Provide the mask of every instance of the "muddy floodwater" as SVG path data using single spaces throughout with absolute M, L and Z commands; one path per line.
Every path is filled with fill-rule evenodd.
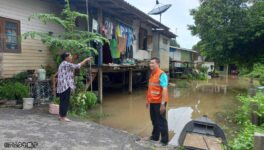
M 206 81 L 197 81 L 187 82 L 179 80 L 170 81 L 171 85 L 169 88 L 169 94 L 170 98 L 167 115 L 169 123 L 169 127 L 172 134 L 180 132 L 176 130 L 182 127 L 191 119 L 206 115 L 214 121 L 218 122 L 216 115 L 217 113 L 222 112 L 229 111 L 237 107 L 239 104 L 235 97 L 242 91 L 245 92 L 250 81 L 244 78 L 220 77 L 222 78 L 213 79 Z M 145 106 L 146 99 L 145 101 L 146 88 L 137 88 L 133 89 L 133 94 L 127 94 L 127 88 L 123 89 L 115 89 L 110 92 L 105 89 L 104 95 L 103 104 L 91 111 L 91 113 L 101 114 L 105 117 L 98 117 L 95 121 L 101 124 L 126 131 L 143 137 L 150 135 L 152 128 L 148 109 Z

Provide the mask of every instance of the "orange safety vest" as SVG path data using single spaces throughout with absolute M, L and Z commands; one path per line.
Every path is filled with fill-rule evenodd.
M 151 75 L 149 81 L 147 93 L 147 101 L 150 103 L 161 103 L 162 101 L 162 93 L 163 89 L 160 85 L 160 77 L 162 73 L 165 73 L 160 69 L 158 68 L 155 72 L 151 73 Z M 168 94 L 167 92 L 165 99 L 166 102 L 168 102 Z

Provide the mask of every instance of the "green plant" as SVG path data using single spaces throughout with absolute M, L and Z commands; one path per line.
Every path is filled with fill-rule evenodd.
M 260 126 L 256 126 L 252 124 L 250 120 L 251 118 L 251 114 L 252 112 L 256 114 L 261 118 L 263 118 L 264 116 L 264 94 L 261 93 L 257 93 L 256 96 L 252 97 L 248 96 L 238 96 L 238 99 L 241 103 L 241 105 L 236 113 L 235 118 L 236 123 L 240 125 L 241 127 L 240 132 L 237 134 L 236 138 L 231 141 L 230 145 L 232 150 L 252 150 L 253 148 L 253 142 L 254 132 L 263 132 L 264 128 L 263 124 Z M 256 106 L 257 107 L 252 107 L 252 105 Z
M 186 149 L 182 146 L 177 149 L 179 150 L 184 150 Z
M 88 15 L 80 13 L 76 11 L 71 10 L 69 0 L 65 0 L 65 6 L 59 17 L 54 14 L 50 14 L 36 13 L 29 17 L 29 20 L 33 19 L 37 19 L 45 24 L 49 22 L 57 24 L 62 27 L 66 31 L 58 34 L 53 34 L 33 31 L 24 33 L 23 36 L 25 39 L 30 38 L 40 37 L 43 43 L 47 45 L 50 49 L 54 59 L 57 64 L 61 63 L 60 62 L 59 55 L 63 52 L 67 51 L 72 53 L 74 57 L 75 56 L 79 56 L 74 61 L 80 61 L 84 57 L 91 56 L 91 51 L 96 54 L 97 52 L 96 48 L 91 47 L 89 43 L 95 41 L 98 43 L 103 44 L 104 42 L 108 42 L 108 40 L 99 34 L 86 31 L 80 31 L 76 26 L 76 19 L 83 19 L 88 20 Z
M 75 76 L 76 86 L 76 91 L 77 93 L 84 92 L 85 92 L 86 88 L 85 90 L 86 87 L 85 84 L 86 80 L 85 82 L 85 77 L 87 70 L 84 68 L 82 68 L 78 71 L 80 72 L 78 76 Z
M 256 126 L 252 125 L 250 122 L 246 122 L 243 128 L 239 133 L 236 138 L 232 141 L 231 141 L 230 145 L 232 150 L 252 150 L 253 148 L 253 141 L 254 133 L 256 129 Z
M 0 97 L 10 100 L 15 100 L 13 99 L 20 101 L 22 100 L 22 98 L 28 97 L 29 93 L 29 89 L 28 86 L 24 85 L 23 84 L 18 82 L 12 83 L 13 82 L 9 82 L 7 83 L 6 83 L 0 87 Z
M 248 96 L 238 96 L 238 100 L 243 104 L 240 106 L 240 110 L 236 115 L 236 119 L 239 124 L 243 124 L 245 122 L 249 121 L 251 113 L 253 112 L 257 114 L 260 118 L 263 118 L 264 116 L 264 94 L 260 93 L 257 93 L 256 96 L 252 97 Z M 252 105 L 254 105 L 258 108 L 254 108 L 254 110 L 253 111 Z
M 28 74 L 29 75 L 27 71 L 24 71 L 19 73 L 15 75 L 14 75 L 12 80 L 23 83 L 23 81 L 24 83 L 27 78 L 28 78 Z
M 54 97 L 52 101 L 53 104 L 55 104 L 59 105 L 60 103 L 60 99 L 58 97 Z
M 207 74 L 209 68 L 206 66 L 202 66 L 198 68 L 199 72 L 205 74 Z
M 95 106 L 97 102 L 97 98 L 95 94 L 91 92 L 82 92 L 77 94 L 72 98 L 71 103 L 71 111 L 75 113 L 73 114 L 81 115 L 85 115 L 87 113 L 88 109 L 89 109 Z
M 258 63 L 259 64 L 255 64 L 253 67 L 252 73 L 251 71 L 248 75 L 250 77 L 257 78 L 258 79 L 260 84 L 263 85 L 264 85 L 264 64 Z

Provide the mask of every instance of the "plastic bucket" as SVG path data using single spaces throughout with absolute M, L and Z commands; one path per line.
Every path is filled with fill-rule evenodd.
M 58 115 L 59 113 L 59 105 L 57 104 L 49 104 L 49 113 L 54 115 Z
M 45 80 L 46 78 L 46 73 L 45 69 L 38 69 L 38 80 Z
M 25 110 L 29 110 L 33 108 L 34 98 L 23 98 L 23 109 Z

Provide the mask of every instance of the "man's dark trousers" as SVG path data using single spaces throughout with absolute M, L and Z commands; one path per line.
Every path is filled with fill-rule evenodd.
M 150 114 L 153 127 L 152 136 L 152 140 L 158 141 L 161 133 L 161 142 L 164 143 L 168 143 L 168 126 L 166 118 L 166 110 L 162 115 L 160 112 L 160 108 L 161 104 L 159 102 L 158 104 L 154 103 L 150 103 Z

